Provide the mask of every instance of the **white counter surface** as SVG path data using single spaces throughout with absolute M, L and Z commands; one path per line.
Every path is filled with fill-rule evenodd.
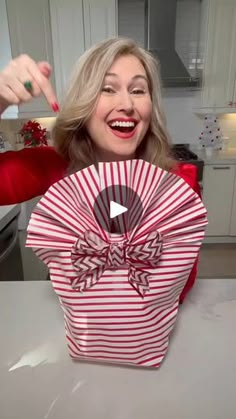
M 19 214 L 21 210 L 21 206 L 17 204 L 18 205 L 12 205 L 0 206 L 0 231 L 18 214 Z
M 219 165 L 236 164 L 236 148 L 230 148 L 232 149 L 228 149 L 220 151 L 213 150 L 212 156 L 208 157 L 206 155 L 204 151 L 200 151 L 195 149 L 192 150 L 198 155 L 198 157 L 202 159 L 206 165 L 212 165 L 216 164 Z
M 236 419 L 236 334 L 235 330 L 236 312 L 236 279 L 212 280 L 197 280 L 193 290 L 180 310 L 177 325 L 174 330 L 166 359 L 159 370 L 152 370 L 74 362 L 69 358 L 65 341 L 63 315 L 56 296 L 49 281 L 0 283 L 0 326 L 1 334 L 0 357 L 0 419 L 153 419 Z

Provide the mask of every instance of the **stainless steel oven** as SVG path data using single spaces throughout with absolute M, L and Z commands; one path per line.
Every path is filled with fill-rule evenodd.
M 0 231 L 0 281 L 23 281 L 24 279 L 21 253 L 19 240 L 18 229 L 18 214 Z

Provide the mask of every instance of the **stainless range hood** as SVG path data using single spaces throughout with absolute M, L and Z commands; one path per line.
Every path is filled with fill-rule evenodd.
M 176 29 L 177 0 L 145 0 L 145 19 L 146 45 L 149 51 L 156 55 L 160 62 L 161 68 L 161 75 L 164 87 L 195 87 L 200 85 L 200 77 L 192 77 L 176 51 L 175 45 Z

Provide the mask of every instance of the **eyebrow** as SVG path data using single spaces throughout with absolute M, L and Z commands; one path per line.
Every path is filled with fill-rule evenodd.
M 148 83 L 148 81 L 147 77 L 141 74 L 138 74 L 134 76 L 133 75 L 132 80 L 140 79 L 138 78 L 140 78 L 144 80 Z M 109 76 L 118 77 L 118 74 L 109 72 L 107 73 L 106 73 L 105 77 Z

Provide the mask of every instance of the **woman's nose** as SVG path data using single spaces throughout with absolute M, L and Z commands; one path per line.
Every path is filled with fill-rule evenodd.
M 119 102 L 117 107 L 118 109 L 118 111 L 124 111 L 127 113 L 132 113 L 134 108 L 133 100 L 131 95 L 129 92 L 125 91 L 124 92 L 120 92 L 119 97 Z

